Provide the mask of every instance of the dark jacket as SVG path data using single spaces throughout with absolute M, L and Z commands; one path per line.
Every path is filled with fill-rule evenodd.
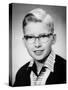
M 52 84 L 62 84 L 66 83 L 66 60 L 65 60 L 59 56 L 57 54 L 56 57 L 55 62 L 56 60 L 54 67 L 54 72 L 51 72 L 46 82 L 46 85 L 49 84 L 47 85 Z M 24 65 L 24 66 L 19 69 L 16 75 L 15 82 L 13 86 L 30 86 L 30 73 L 34 66 L 34 71 L 35 69 L 34 64 L 32 68 L 28 67 L 28 66 L 30 62 L 28 62 L 28 63 Z

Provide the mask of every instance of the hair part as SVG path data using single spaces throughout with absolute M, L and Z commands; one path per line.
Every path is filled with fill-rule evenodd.
M 24 27 L 30 22 L 41 22 L 41 20 L 36 18 L 33 14 L 30 13 L 28 14 L 24 17 L 23 24 L 23 29 L 24 31 Z

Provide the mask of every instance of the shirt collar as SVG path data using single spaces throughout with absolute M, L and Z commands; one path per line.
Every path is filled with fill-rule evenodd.
M 47 67 L 50 71 L 54 72 L 54 68 L 55 58 L 56 55 L 55 55 L 54 51 L 51 51 L 51 52 L 44 64 L 43 67 Z M 33 58 L 30 62 L 28 67 L 32 67 L 34 63 L 34 62 Z
M 54 52 L 55 51 L 51 51 L 50 55 L 49 56 L 46 61 L 45 60 L 44 66 L 51 70 L 53 73 L 54 69 L 55 57 L 56 56 Z

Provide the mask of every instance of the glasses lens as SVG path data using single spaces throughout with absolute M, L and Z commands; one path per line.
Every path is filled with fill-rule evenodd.
M 24 36 L 24 37 L 27 41 L 29 43 L 33 43 L 34 41 L 34 36 L 26 36 L 28 35 Z
M 47 42 L 52 34 L 51 33 L 46 35 L 45 34 L 41 35 L 40 36 L 40 41 L 43 42 Z
M 48 37 L 41 37 L 40 40 L 42 42 L 47 42 L 48 41 Z

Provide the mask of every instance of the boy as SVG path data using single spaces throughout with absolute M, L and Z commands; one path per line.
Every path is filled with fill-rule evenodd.
M 66 63 L 64 59 L 57 55 L 56 55 L 52 49 L 52 45 L 55 43 L 56 39 L 56 34 L 54 34 L 54 23 L 52 17 L 48 14 L 42 9 L 39 8 L 35 9 L 31 11 L 24 17 L 23 24 L 24 42 L 27 49 L 27 50 L 32 58 L 34 59 L 32 60 L 20 68 L 16 75 L 16 77 L 15 81 L 14 86 L 21 86 L 38 85 L 53 84 L 57 84 L 66 83 Z

